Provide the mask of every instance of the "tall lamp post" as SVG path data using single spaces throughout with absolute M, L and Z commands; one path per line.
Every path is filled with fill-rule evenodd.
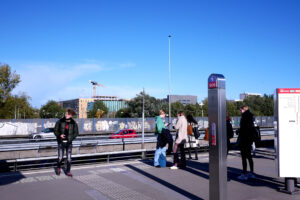
M 142 116 L 142 149 L 144 149 L 144 130 L 145 116 L 145 111 L 144 107 L 145 101 L 144 96 L 145 98 L 145 91 L 143 87 L 143 101 Z
M 142 149 L 144 149 L 144 132 L 145 116 L 145 91 L 143 87 L 143 101 L 142 116 Z M 142 159 L 145 159 L 146 158 L 146 154 L 144 151 L 142 154 Z
M 169 130 L 171 127 L 171 99 L 170 101 L 171 97 L 170 87 L 171 81 L 171 72 L 170 57 L 170 45 L 171 35 L 168 36 L 169 40 Z

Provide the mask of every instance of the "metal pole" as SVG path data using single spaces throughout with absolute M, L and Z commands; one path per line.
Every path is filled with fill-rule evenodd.
M 145 91 L 143 87 L 143 105 L 142 120 L 142 149 L 144 149 L 144 120 L 145 122 L 144 108 L 145 100 L 144 99 L 145 95 Z
M 171 97 L 170 87 L 171 83 L 171 72 L 170 57 L 170 43 L 171 35 L 168 36 L 169 40 L 169 128 L 171 128 L 171 99 L 170 101 Z

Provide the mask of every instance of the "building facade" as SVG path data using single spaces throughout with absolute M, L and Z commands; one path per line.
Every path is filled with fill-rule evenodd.
M 117 112 L 119 109 L 128 107 L 127 106 L 127 100 L 120 99 L 119 100 L 117 96 L 97 96 L 94 98 L 81 98 L 63 101 L 60 101 L 59 104 L 60 104 L 62 108 L 70 108 L 77 112 L 77 118 L 87 118 L 88 114 L 88 111 L 91 110 L 95 101 L 103 101 L 106 106 L 108 107 L 109 111 L 109 113 L 113 112 Z

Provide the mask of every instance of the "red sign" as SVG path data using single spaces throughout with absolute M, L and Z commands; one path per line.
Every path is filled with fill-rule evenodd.
M 209 84 L 208 82 L 208 87 L 209 89 L 213 88 L 217 88 L 217 82 L 210 82 Z
M 300 92 L 300 88 L 281 88 L 277 89 L 278 93 L 282 94 L 297 93 L 299 94 Z

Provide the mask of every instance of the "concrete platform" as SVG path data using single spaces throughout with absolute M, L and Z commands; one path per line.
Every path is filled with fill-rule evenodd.
M 59 177 L 55 173 L 55 169 L 30 171 L 17 173 L 0 174 L 0 195 L 1 200 L 14 200 L 18 199 L 43 200 L 105 200 L 109 199 L 114 200 L 128 199 L 133 200 L 147 200 L 153 199 L 157 200 L 194 199 L 209 199 L 208 153 L 200 153 L 198 161 L 192 160 L 188 161 L 188 167 L 184 170 L 171 170 L 168 168 L 156 168 L 152 167 L 152 160 L 140 160 L 101 165 L 88 165 L 72 168 L 73 178 L 68 178 L 63 172 Z M 267 199 L 278 200 L 283 200 L 300 199 L 300 195 L 290 195 L 278 192 L 277 189 L 283 186 L 283 180 L 276 178 L 274 156 L 274 150 L 266 148 L 259 148 L 254 161 L 257 178 L 251 180 L 241 181 L 236 178 L 241 172 L 241 159 L 238 152 L 231 152 L 228 158 L 228 200 L 263 200 Z M 173 161 L 170 156 L 167 161 Z

